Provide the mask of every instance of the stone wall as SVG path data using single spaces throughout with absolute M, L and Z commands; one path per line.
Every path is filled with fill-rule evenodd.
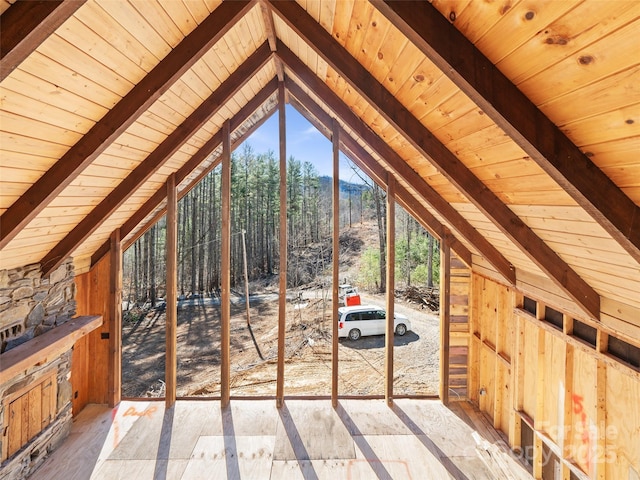
M 47 380 L 53 377 L 55 384 L 51 391 L 56 398 L 46 397 L 32 413 L 29 402 L 29 416 L 45 411 L 45 400 L 51 412 L 42 422 L 42 430 L 33 437 L 29 433 L 29 440 L 18 450 L 3 461 L 0 470 L 0 480 L 23 479 L 32 473 L 44 460 L 68 435 L 72 422 L 72 402 L 71 367 L 72 349 L 55 357 L 36 364 L 0 385 L 0 447 L 3 457 L 7 456 L 11 428 L 17 428 L 17 423 L 10 427 L 10 405 L 15 405 L 16 398 L 22 399 L 24 394 L 39 385 L 52 384 Z M 64 323 L 76 314 L 74 267 L 70 260 L 63 264 L 46 278 L 42 278 L 40 265 L 31 265 L 16 269 L 0 271 L 0 330 L 1 352 L 6 352 Z
M 0 270 L 0 353 L 6 351 L 39 335 L 65 322 L 74 316 L 76 311 L 74 273 L 73 263 L 69 260 L 50 274 L 49 278 L 42 278 L 40 265 L 36 264 L 10 270 Z

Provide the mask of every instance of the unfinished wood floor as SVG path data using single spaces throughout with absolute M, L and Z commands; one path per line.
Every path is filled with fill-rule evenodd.
M 230 408 L 222 410 L 217 401 L 180 401 L 166 412 L 162 401 L 124 401 L 113 410 L 104 406 L 88 405 L 76 418 L 69 438 L 31 478 L 68 480 L 77 479 L 242 479 L 447 479 L 528 479 L 532 478 L 509 450 L 501 436 L 489 426 L 489 422 L 468 403 L 453 403 L 450 410 L 436 400 L 417 400 L 399 399 L 391 409 L 381 400 L 342 400 L 335 411 L 328 400 L 288 400 L 280 411 L 273 400 L 232 400 Z

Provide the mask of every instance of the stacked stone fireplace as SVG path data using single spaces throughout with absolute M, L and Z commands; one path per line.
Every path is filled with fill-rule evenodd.
M 0 385 L 0 449 L 2 453 L 0 475 L 1 480 L 24 478 L 33 472 L 52 450 L 68 435 L 72 423 L 71 348 L 65 351 L 39 358 L 37 348 L 34 363 L 14 374 L 2 375 Z M 0 370 L 6 368 L 2 363 L 8 352 L 30 351 L 38 337 L 64 324 L 74 316 L 76 311 L 74 273 L 72 261 L 67 261 L 46 278 L 42 278 L 40 265 L 32 265 L 10 270 L 0 270 Z

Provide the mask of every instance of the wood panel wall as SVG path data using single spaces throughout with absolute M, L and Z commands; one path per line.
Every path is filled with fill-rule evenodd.
M 557 478 L 627 479 L 638 478 L 640 471 L 640 367 L 607 351 L 609 337 L 617 335 L 606 324 L 592 325 L 593 339 L 585 340 L 577 328 L 585 322 L 542 302 L 475 273 L 472 278 L 471 339 L 469 369 L 469 396 L 505 435 L 510 445 L 531 464 L 535 478 L 553 478 L 550 455 L 558 458 Z M 638 337 L 620 335 L 620 339 L 640 348 Z
M 72 398 L 73 414 L 77 415 L 87 403 L 109 404 L 108 386 L 109 372 L 109 335 L 112 315 L 109 305 L 110 289 L 109 285 L 110 273 L 110 260 L 107 255 L 88 272 L 75 277 L 77 310 L 77 315 L 103 315 L 103 325 L 75 342 L 72 360 L 71 377 L 73 392 Z
M 469 313 L 471 282 L 471 270 L 451 251 L 450 272 L 450 291 L 449 304 L 450 308 L 449 341 L 449 358 L 448 363 L 449 373 L 448 380 L 449 400 L 466 400 L 468 395 L 468 362 L 470 333 L 469 324 Z
M 10 420 L 2 435 L 3 436 L 1 458 L 3 462 L 19 450 L 34 438 L 52 422 L 56 419 L 57 409 L 57 382 L 56 378 L 57 368 L 43 376 L 34 384 L 30 384 L 7 396 L 3 401 L 3 408 L 5 412 L 5 421 Z

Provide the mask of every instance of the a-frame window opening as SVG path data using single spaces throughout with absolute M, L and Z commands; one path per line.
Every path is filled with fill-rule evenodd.
M 277 379 L 279 224 L 286 217 L 287 238 L 287 275 L 284 396 L 327 396 L 331 394 L 332 302 L 332 144 L 291 106 L 287 106 L 286 216 L 279 209 L 279 162 L 276 144 L 267 141 L 277 137 L 277 116 L 273 116 L 231 155 L 231 267 L 230 393 L 232 397 L 275 397 Z M 339 292 L 338 396 L 384 396 L 387 240 L 386 191 L 341 153 L 339 181 Z M 177 354 L 177 397 L 219 397 L 221 393 L 220 287 L 221 209 L 221 167 L 215 168 L 178 201 L 177 293 L 178 297 Z M 401 197 L 395 211 L 395 315 L 393 396 L 437 396 L 439 384 L 439 242 L 401 207 Z M 123 253 L 123 397 L 163 397 L 165 392 L 166 222 L 164 216 Z
M 122 284 L 122 398 L 165 397 L 165 357 L 166 345 L 165 341 L 166 285 L 166 216 L 163 216 L 123 253 Z
M 440 270 L 440 242 L 409 213 L 399 205 L 396 207 L 395 244 L 395 289 L 396 337 L 394 343 L 394 396 L 439 396 L 440 366 L 441 328 L 439 313 L 441 285 Z M 411 330 L 401 337 L 399 330 L 402 317 L 406 317 L 410 323 Z

